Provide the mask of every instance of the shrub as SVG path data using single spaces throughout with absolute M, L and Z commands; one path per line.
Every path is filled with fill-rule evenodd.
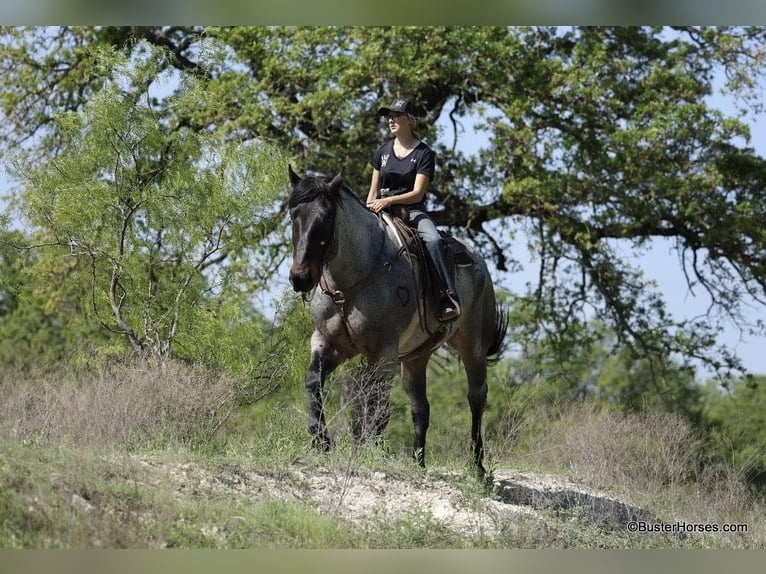
M 29 441 L 42 444 L 78 446 L 125 447 L 176 445 L 194 446 L 211 438 L 237 405 L 248 387 L 243 379 L 177 362 L 167 362 L 160 366 L 124 365 L 111 367 L 99 373 L 81 374 L 67 372 L 26 379 L 20 372 L 0 378 L 0 440 Z

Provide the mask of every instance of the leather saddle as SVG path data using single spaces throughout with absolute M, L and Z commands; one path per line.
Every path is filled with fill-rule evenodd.
M 418 260 L 424 280 L 423 294 L 430 293 L 430 301 L 437 301 L 447 289 L 432 259 L 415 229 L 408 224 L 409 213 L 405 206 L 395 205 L 383 212 L 383 221 L 395 230 L 402 249 Z M 443 238 L 447 247 L 449 264 L 458 267 L 471 267 L 475 262 L 469 249 L 464 243 L 440 230 L 439 232 Z

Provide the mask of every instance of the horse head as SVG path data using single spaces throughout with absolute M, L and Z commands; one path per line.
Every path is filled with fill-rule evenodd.
M 300 177 L 289 165 L 289 175 L 292 191 L 288 204 L 292 227 L 293 261 L 288 275 L 294 290 L 300 292 L 308 292 L 318 284 L 333 238 L 336 212 L 341 195 L 342 177 L 340 173 L 332 179 L 320 176 L 312 176 Z

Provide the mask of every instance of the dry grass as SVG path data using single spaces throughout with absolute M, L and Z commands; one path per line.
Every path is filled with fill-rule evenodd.
M 572 477 L 597 488 L 623 487 L 629 491 L 648 485 L 664 488 L 671 488 L 687 482 L 702 451 L 702 443 L 688 423 L 676 416 L 665 413 L 648 413 L 642 416 L 621 413 L 586 402 L 575 404 L 564 412 L 547 427 L 547 431 L 537 437 L 537 443 L 530 448 L 538 463 L 566 469 Z
M 212 437 L 237 405 L 246 387 L 244 382 L 233 377 L 178 363 L 169 362 L 161 366 L 116 366 L 104 372 L 79 374 L 68 373 L 31 377 L 19 373 L 0 375 L 0 440 L 50 445 L 108 447 L 135 447 L 170 444 L 189 446 Z
M 681 521 L 719 525 L 737 523 L 748 524 L 747 536 L 723 535 L 741 538 L 722 545 L 765 547 L 766 543 L 766 503 L 747 486 L 743 471 L 718 465 L 706 465 L 702 440 L 689 423 L 677 415 L 665 413 L 626 414 L 584 401 L 568 407 L 532 440 L 525 462 L 532 466 L 566 471 L 568 477 L 589 487 L 609 492 L 649 510 L 666 522 Z

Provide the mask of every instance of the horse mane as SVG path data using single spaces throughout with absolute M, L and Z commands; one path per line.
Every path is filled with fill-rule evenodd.
M 344 195 L 349 196 L 361 204 L 364 205 L 360 198 L 357 197 L 349 187 L 343 184 L 334 191 L 329 184 L 334 179 L 330 176 L 316 175 L 318 176 L 306 176 L 294 187 L 288 201 L 288 206 L 292 208 L 303 203 L 312 202 L 321 196 L 327 198 L 335 205 L 342 205 L 344 200 Z
M 294 186 L 288 202 L 290 208 L 294 207 L 300 204 L 314 201 L 320 196 L 325 197 L 335 203 L 341 202 L 340 194 L 330 188 L 329 184 L 332 180 L 332 177 L 322 176 L 306 176 L 300 180 L 298 184 Z

